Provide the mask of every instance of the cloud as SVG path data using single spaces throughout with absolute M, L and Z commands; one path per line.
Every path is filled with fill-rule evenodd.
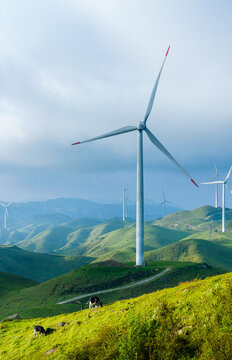
M 120 177 L 126 179 L 135 174 L 136 160 L 136 135 L 132 133 L 75 148 L 70 145 L 73 141 L 85 139 L 127 125 L 137 125 L 143 118 L 153 84 L 162 62 L 167 46 L 172 45 L 160 82 L 154 107 L 148 122 L 149 128 L 188 171 L 204 176 L 214 157 L 225 172 L 231 161 L 231 119 L 232 111 L 230 95 L 232 79 L 231 70 L 232 50 L 230 44 L 231 23 L 229 14 L 232 6 L 229 2 L 169 0 L 165 1 L 111 0 L 68 0 L 31 2 L 27 0 L 22 0 L 19 5 L 15 0 L 1 2 L 0 23 L 0 163 L 6 173 L 0 180 L 0 184 L 17 197 L 19 182 L 24 189 L 19 196 L 27 198 L 33 195 L 34 173 L 38 179 L 36 193 L 38 198 L 50 193 L 63 196 L 61 183 L 70 183 L 65 193 L 80 195 L 72 181 L 76 169 L 83 174 L 85 184 L 75 178 L 83 197 L 89 197 L 88 188 L 101 183 L 101 190 L 97 191 L 99 199 L 103 197 L 114 198 L 108 182 L 115 188 Z M 175 173 L 173 166 L 154 147 L 145 136 L 144 143 L 145 166 L 152 182 L 157 168 L 159 181 L 165 182 L 166 175 Z M 52 186 L 46 185 L 46 176 L 49 181 Z M 15 182 L 9 181 L 11 176 L 15 177 Z M 174 184 L 179 190 L 178 179 Z M 104 187 L 108 190 L 108 195 L 104 193 Z M 97 196 L 92 189 L 91 196 Z

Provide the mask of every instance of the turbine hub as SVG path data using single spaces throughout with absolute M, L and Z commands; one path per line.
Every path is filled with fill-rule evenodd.
M 145 130 L 146 126 L 144 122 L 140 122 L 137 127 L 137 130 Z

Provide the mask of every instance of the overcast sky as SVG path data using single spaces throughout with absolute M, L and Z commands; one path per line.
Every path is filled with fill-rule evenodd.
M 119 202 L 122 184 L 128 187 L 131 200 L 135 200 L 136 176 L 136 132 L 73 147 L 71 143 L 128 125 L 137 125 L 143 118 L 154 82 L 163 60 L 167 47 L 172 45 L 161 77 L 153 109 L 147 124 L 151 130 L 198 183 L 214 177 L 214 159 L 221 175 L 225 177 L 232 163 L 231 135 L 232 131 L 232 41 L 232 2 L 228 0 L 36 0 L 0 0 L 0 199 L 5 201 L 40 200 L 59 197 L 76 197 L 101 202 Z M 198 189 L 156 148 L 144 134 L 145 198 L 157 202 L 162 202 L 162 187 L 168 199 L 187 209 L 206 204 L 213 204 L 214 199 L 213 186 L 202 186 Z M 227 193 L 227 205 L 232 207 L 232 196 Z

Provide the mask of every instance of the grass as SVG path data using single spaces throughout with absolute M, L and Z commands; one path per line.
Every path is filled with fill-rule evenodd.
M 177 287 L 160 291 L 135 298 L 117 302 L 94 311 L 87 310 L 43 319 L 17 320 L 2 323 L 0 327 L 1 340 L 0 345 L 0 357 L 8 360 L 31 359 L 36 360 L 46 358 L 60 360 L 97 360 L 116 359 L 120 360 L 140 359 L 185 360 L 183 359 L 201 360 L 232 359 L 232 304 L 231 300 L 232 288 L 232 274 L 226 274 L 202 280 L 182 283 Z M 50 335 L 34 338 L 32 329 L 35 324 L 53 329 Z M 66 323 L 63 327 L 57 325 L 62 321 Z
M 175 286 L 181 281 L 191 280 L 197 277 L 203 278 L 217 274 L 222 274 L 222 270 L 200 264 L 171 262 L 166 262 L 148 263 L 146 267 L 136 267 L 131 264 L 123 265 L 112 262 L 105 262 L 107 263 L 93 264 L 88 265 L 54 279 L 35 286 L 6 294 L 0 297 L 0 318 L 10 315 L 17 312 L 22 318 L 31 317 L 42 317 L 80 310 L 81 306 L 75 303 L 61 305 L 57 305 L 58 302 L 81 295 L 117 287 L 123 285 L 130 284 L 134 282 L 154 275 L 169 267 L 173 268 L 168 274 L 142 285 L 103 294 L 101 294 L 104 304 L 111 303 L 120 299 L 124 299 L 134 297 L 160 289 Z M 85 298 L 81 300 L 83 306 L 88 299 Z
M 232 250 L 231 243 L 227 244 L 224 240 L 222 241 L 211 241 L 200 239 L 195 239 L 191 237 L 173 244 L 154 251 L 147 252 L 145 255 L 146 260 L 153 261 L 189 261 L 197 263 L 202 263 L 206 262 L 207 264 L 221 268 L 227 271 L 232 271 Z
M 9 294 L 9 292 L 14 291 L 18 291 L 22 289 L 36 285 L 36 282 L 33 281 L 16 275 L 4 272 L 0 272 L 0 297 L 5 296 L 5 294 Z
M 0 246 L 0 271 L 7 272 L 40 282 L 53 278 L 70 271 L 75 268 L 82 266 L 92 261 L 94 259 L 80 256 L 58 256 L 46 254 L 41 254 L 22 250 L 16 246 Z

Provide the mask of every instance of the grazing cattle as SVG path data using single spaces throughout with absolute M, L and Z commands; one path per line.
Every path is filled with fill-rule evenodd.
M 34 325 L 34 333 L 35 335 L 40 334 L 40 337 L 43 333 L 44 334 L 46 335 L 46 331 L 42 326 L 38 325 Z
M 89 309 L 92 309 L 92 307 L 98 308 L 97 307 L 99 304 L 102 308 L 103 305 L 99 298 L 96 296 L 92 297 L 91 297 L 87 303 L 88 305 L 89 303 Z

